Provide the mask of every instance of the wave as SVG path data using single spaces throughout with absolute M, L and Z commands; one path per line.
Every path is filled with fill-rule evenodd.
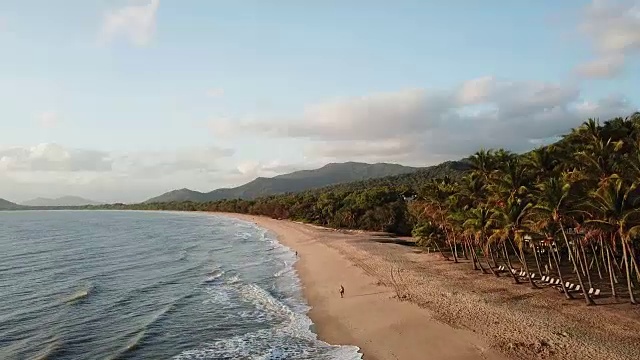
M 37 353 L 31 358 L 34 360 L 46 360 L 54 357 L 56 353 L 62 349 L 62 343 L 59 338 L 56 338 L 55 340 L 47 344 L 47 345 L 44 349 Z
M 151 315 L 147 321 L 141 326 L 136 329 L 125 334 L 123 337 L 130 337 L 123 348 L 107 359 L 113 360 L 118 359 L 125 358 L 125 355 L 136 350 L 141 347 L 144 340 L 148 335 L 150 329 L 165 316 L 171 313 L 177 307 L 179 302 L 192 296 L 190 293 L 185 296 L 178 298 Z
M 356 346 L 333 346 L 317 339 L 317 335 L 311 330 L 313 323 L 306 314 L 310 308 L 300 295 L 301 287 L 294 268 L 296 257 L 290 249 L 282 245 L 267 232 L 260 229 L 258 240 L 274 243 L 270 252 L 281 248 L 283 252 L 274 256 L 281 261 L 282 266 L 273 273 L 273 278 L 278 278 L 280 286 L 284 286 L 282 295 L 268 290 L 255 283 L 247 283 L 237 274 L 233 272 L 225 274 L 226 280 L 218 286 L 207 289 L 210 297 L 205 303 L 218 307 L 237 306 L 236 296 L 242 302 L 250 304 L 249 309 L 228 313 L 227 322 L 239 323 L 247 321 L 260 324 L 269 324 L 268 328 L 257 329 L 232 336 L 213 340 L 201 348 L 184 351 L 175 357 L 176 360 L 197 359 L 262 359 L 266 360 L 287 359 L 323 359 L 350 360 L 363 359 Z M 245 264 L 238 269 L 248 268 L 250 264 Z
M 64 302 L 68 304 L 75 304 L 89 297 L 91 293 L 94 289 L 93 286 L 90 285 L 85 288 L 77 291 L 65 299 Z
M 47 256 L 58 264 L 49 271 L 37 271 L 43 263 L 25 264 L 34 275 L 28 279 L 13 279 L 6 287 L 17 294 L 16 301 L 0 298 L 0 322 L 7 320 L 11 325 L 0 329 L 0 337 L 8 340 L 10 348 L 4 350 L 0 356 L 22 354 L 43 359 L 63 357 L 76 358 L 159 358 L 176 355 L 177 359 L 205 358 L 226 359 L 360 359 L 357 348 L 332 346 L 318 340 L 311 328 L 313 322 L 305 315 L 309 308 L 302 297 L 293 265 L 296 259 L 291 251 L 277 242 L 273 233 L 251 224 L 222 219 L 212 222 L 210 216 L 198 221 L 177 221 L 168 225 L 163 217 L 154 224 L 145 217 L 131 213 L 110 219 L 111 213 L 103 213 L 95 223 L 108 225 L 104 229 L 80 227 L 78 231 L 96 231 L 87 241 L 74 242 L 75 250 L 83 256 L 70 256 L 65 247 Z M 46 229 L 35 228 L 33 235 L 46 234 Z M 6 263 L 1 266 L 4 275 L 17 269 L 8 269 Z M 132 228 L 113 237 L 113 229 L 124 229 Z M 58 336 L 65 342 L 53 341 L 51 336 Z M 24 228 L 29 230 L 33 226 L 25 221 Z M 30 339 L 28 344 L 21 343 L 21 339 Z M 28 291 L 21 290 L 28 284 Z
M 215 282 L 225 274 L 225 271 L 224 271 L 220 269 L 216 269 L 214 270 L 208 274 L 207 278 L 204 281 L 204 283 L 211 283 Z

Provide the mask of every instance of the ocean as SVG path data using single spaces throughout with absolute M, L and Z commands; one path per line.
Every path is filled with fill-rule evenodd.
M 0 212 L 0 359 L 362 359 L 355 346 L 333 346 L 317 339 L 311 320 L 305 315 L 309 308 L 302 296 L 300 283 L 293 266 L 297 258 L 292 251 L 276 242 L 275 235 L 252 223 L 202 213 L 88 211 L 23 211 L 17 212 Z

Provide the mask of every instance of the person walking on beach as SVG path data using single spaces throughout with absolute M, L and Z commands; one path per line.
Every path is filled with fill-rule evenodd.
M 344 291 L 345 291 L 343 286 L 341 284 L 340 286 L 340 290 L 339 290 L 341 298 L 345 297 L 344 296 Z

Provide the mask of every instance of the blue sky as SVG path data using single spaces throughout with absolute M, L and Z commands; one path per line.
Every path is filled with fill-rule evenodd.
M 315 167 L 331 161 L 383 161 L 422 165 L 458 158 L 479 147 L 505 146 L 519 152 L 577 125 L 587 117 L 627 115 L 640 105 L 640 1 L 395 1 L 220 1 L 134 0 L 68 1 L 25 0 L 0 3 L 0 43 L 3 49 L 0 70 L 0 175 L 1 197 L 21 201 L 36 196 L 82 195 L 106 201 L 139 201 L 160 192 L 183 187 L 205 190 L 243 183 L 257 176 L 270 176 L 294 169 Z

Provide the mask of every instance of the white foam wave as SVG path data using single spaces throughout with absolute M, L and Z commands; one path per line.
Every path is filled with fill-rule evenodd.
M 217 339 L 199 349 L 185 351 L 174 358 L 178 360 L 195 359 L 236 359 L 269 360 L 292 359 L 309 360 L 313 359 L 336 360 L 350 360 L 363 359 L 356 346 L 333 346 L 317 339 L 317 335 L 311 330 L 312 320 L 305 315 L 310 308 L 301 294 L 301 284 L 294 268 L 296 258 L 292 250 L 280 244 L 270 232 L 251 223 L 242 223 L 243 226 L 235 225 L 236 236 L 246 240 L 250 238 L 272 244 L 269 253 L 283 264 L 274 272 L 276 296 L 256 284 L 243 282 L 238 274 L 225 274 L 226 279 L 221 285 L 206 287 L 210 296 L 207 302 L 217 306 L 234 305 L 239 300 L 249 304 L 250 309 L 229 313 L 229 322 L 235 319 L 271 325 L 268 329 L 263 328 L 229 337 Z M 254 235 L 242 231 L 251 231 Z
M 217 269 L 213 271 L 207 277 L 204 282 L 207 283 L 209 283 L 214 282 L 225 274 L 225 273 L 223 270 Z
M 220 287 L 210 288 L 206 289 L 207 295 L 208 293 L 208 298 L 203 301 L 204 304 L 227 305 L 231 303 L 231 297 L 227 289 Z
M 240 238 L 242 240 L 247 240 L 251 238 L 252 234 L 248 232 L 237 232 L 235 235 L 236 238 Z

